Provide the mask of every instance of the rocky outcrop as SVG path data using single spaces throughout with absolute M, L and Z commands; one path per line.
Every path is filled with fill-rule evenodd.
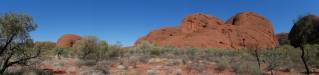
M 282 32 L 284 33 L 280 33 L 276 34 L 276 38 L 278 41 L 279 45 L 281 45 L 290 44 L 288 36 L 289 36 L 289 33 L 288 33 Z
M 249 47 L 268 48 L 272 48 L 276 47 L 277 41 L 275 38 L 273 29 L 270 21 L 259 15 L 255 13 L 249 12 L 244 12 L 236 15 L 230 19 L 225 23 L 221 20 L 215 17 L 202 14 L 193 14 L 186 17 L 183 20 L 180 27 L 166 27 L 155 30 L 149 33 L 148 35 L 141 38 L 134 44 L 137 45 L 144 41 L 148 41 L 158 46 L 170 46 L 180 48 L 185 48 L 189 47 L 198 48 L 240 48 Z
M 223 21 L 220 20 L 215 17 L 206 15 L 207 14 L 191 14 L 193 15 L 186 16 L 184 20 L 182 21 L 181 28 L 182 32 L 186 33 L 190 33 L 202 30 L 203 29 L 205 29 L 212 28 L 212 29 L 224 24 Z
M 73 45 L 76 41 L 81 39 L 81 36 L 80 36 L 73 34 L 66 34 L 62 36 L 58 39 L 57 43 L 57 47 L 62 48 L 66 48 L 74 46 Z

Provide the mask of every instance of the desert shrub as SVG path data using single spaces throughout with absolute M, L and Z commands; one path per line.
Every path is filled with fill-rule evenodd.
M 128 58 L 132 60 L 129 60 L 129 62 L 133 62 L 134 63 L 139 62 L 146 63 L 149 61 L 147 60 L 153 57 L 158 57 L 163 53 L 159 50 L 162 50 L 160 49 L 153 44 L 147 41 L 143 41 L 142 43 L 134 47 L 130 48 L 124 50 L 123 54 L 124 54 L 123 56 Z
M 84 37 L 80 40 L 76 41 L 73 46 L 74 50 L 75 48 L 75 53 L 82 59 L 95 59 L 97 58 L 95 54 L 98 49 L 99 41 L 97 37 L 93 36 L 88 36 Z
M 153 44 L 147 41 L 143 41 L 142 43 L 137 46 L 137 48 L 143 52 L 143 54 L 149 55 L 152 56 L 159 56 L 161 54 L 161 50 L 154 45 L 156 44 Z
M 54 48 L 54 54 L 59 58 L 65 57 L 64 58 L 74 57 L 76 53 L 75 52 L 74 54 L 75 50 L 71 48 Z
M 220 71 L 224 71 L 227 67 L 228 63 L 229 62 L 225 60 L 222 60 L 218 61 L 216 66 L 218 66 L 214 69 Z
M 280 50 L 272 49 L 268 49 L 270 50 L 265 50 L 262 52 L 261 52 L 260 56 L 262 61 L 263 59 L 264 63 L 265 61 L 267 65 L 267 70 L 271 71 L 273 70 L 281 64 L 282 64 L 282 61 L 287 61 L 283 58 L 285 58 L 284 55 L 284 53 Z
M 310 67 L 314 67 L 319 68 L 319 60 L 318 62 L 319 58 L 319 45 L 315 44 L 316 45 L 306 45 L 305 47 L 305 51 L 306 55 L 305 53 L 307 62 L 307 64 L 308 62 Z
M 223 53 L 219 50 L 213 49 L 208 49 L 205 51 L 206 53 L 204 57 L 205 57 L 205 60 L 214 61 L 215 61 L 220 57 L 222 57 L 222 54 L 219 53 Z
M 95 52 L 96 58 L 97 60 L 101 60 L 105 58 L 109 58 L 109 51 L 108 47 L 109 47 L 107 42 L 105 41 L 100 41 L 97 47 L 98 47 Z
M 184 49 L 185 53 L 184 53 L 186 57 L 190 60 L 195 60 L 199 57 L 196 55 L 199 55 L 199 50 L 195 48 L 187 48 L 185 51 Z
M 147 41 L 143 41 L 140 45 L 139 43 L 136 48 L 143 50 L 151 50 L 155 48 L 156 48 L 155 44 L 150 43 L 152 42 Z
M 204 50 L 204 53 L 206 55 L 202 58 L 206 58 L 208 60 L 212 61 L 216 61 L 222 59 L 233 59 L 234 57 L 237 58 L 244 59 L 248 59 L 250 57 L 251 59 L 251 55 L 248 53 L 247 53 L 245 49 L 236 49 L 238 50 L 232 49 L 206 49 L 208 50 Z
M 50 57 L 55 55 L 55 50 L 56 44 L 53 42 L 48 42 L 50 41 L 46 42 L 35 42 L 34 45 L 38 47 L 42 47 L 42 51 L 41 55 L 40 55 L 42 59 L 49 59 Z
M 124 56 L 125 53 L 128 53 L 129 49 L 127 49 L 123 48 L 121 44 L 119 43 L 113 44 L 109 44 L 105 41 L 100 41 L 100 43 L 99 43 L 95 52 L 93 52 L 93 55 L 96 55 L 96 59 L 100 60 L 104 60 L 111 59 L 116 57 L 120 57 Z
M 238 62 L 230 62 L 230 66 L 233 72 L 238 73 L 239 73 L 240 67 L 239 69 L 240 63 Z
M 251 75 L 263 75 L 263 73 L 259 68 L 256 64 L 256 66 L 253 65 L 248 68 L 249 69 L 247 73 L 249 73 Z
M 253 62 L 241 62 L 239 66 L 238 67 L 237 71 L 235 72 L 238 73 L 240 75 L 261 75 L 262 74 L 261 71 L 260 71 L 258 66 L 257 63 Z
M 280 53 L 281 51 L 284 56 L 284 59 L 281 60 L 283 60 L 291 62 L 300 63 L 301 63 L 301 61 L 300 57 L 301 53 L 300 49 L 292 47 L 293 46 L 287 45 L 283 45 L 285 46 L 282 46 L 278 48 L 275 49 L 278 50 Z
M 162 50 L 157 48 L 154 48 L 156 49 L 152 49 L 150 52 L 150 55 L 153 56 L 160 56 L 162 54 Z
M 300 59 L 301 54 L 301 50 L 299 48 L 295 48 L 289 45 L 285 45 L 281 46 L 277 48 L 273 51 L 274 50 L 266 51 L 263 52 L 273 53 L 271 54 L 276 54 L 275 56 L 277 57 L 271 57 L 276 59 L 278 60 L 273 60 L 279 65 L 277 66 L 283 69 L 286 69 L 288 71 L 295 70 L 299 71 L 303 71 L 304 69 L 304 68 L 301 58 Z M 266 58 L 268 57 L 263 57 L 262 55 L 262 58 Z M 266 53 L 262 53 L 264 54 Z M 267 61 L 266 59 L 265 61 Z
M 193 61 L 194 62 L 190 62 L 186 63 L 187 67 L 186 66 L 187 70 L 188 68 L 189 74 L 198 74 L 202 73 L 206 68 L 207 70 L 207 64 Z
M 124 56 L 125 53 L 129 51 L 126 51 L 129 49 L 123 49 L 121 44 L 119 43 L 115 44 L 109 45 L 105 52 L 107 53 L 102 53 L 106 55 L 105 57 L 108 58 L 120 57 Z
M 165 46 L 157 48 L 159 49 L 161 53 L 160 54 L 161 57 L 168 58 L 175 58 L 181 55 L 182 53 L 180 49 L 169 46 Z
M 180 56 L 181 53 L 180 52 L 183 50 L 177 51 L 179 50 L 175 50 L 178 48 L 169 47 L 169 46 L 156 47 L 155 44 L 153 44 L 147 41 L 143 41 L 143 42 L 136 46 L 132 48 L 129 48 L 129 49 L 128 53 L 125 53 L 125 56 L 127 56 L 131 58 L 134 58 L 135 61 L 138 60 L 143 63 L 147 63 L 147 61 L 151 58 L 170 58 L 172 59 L 176 57 L 176 56 Z M 179 55 L 178 53 L 179 53 L 180 53 Z
M 109 44 L 105 41 L 103 40 L 99 40 L 97 37 L 93 36 L 85 36 L 80 40 L 76 41 L 73 46 L 74 47 L 68 48 L 56 48 L 56 53 L 58 56 L 69 57 L 74 57 L 89 61 L 93 60 L 95 61 L 106 60 L 117 57 L 121 57 L 124 53 L 125 54 L 124 50 L 121 44 Z

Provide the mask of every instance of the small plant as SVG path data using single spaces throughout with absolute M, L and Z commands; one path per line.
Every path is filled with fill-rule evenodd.
M 227 63 L 225 60 L 221 60 L 221 61 L 217 63 L 215 70 L 218 70 L 220 72 L 225 70 L 226 69 L 228 64 Z
M 232 69 L 233 72 L 238 73 L 239 73 L 240 67 L 239 69 L 240 64 L 237 62 L 231 62 L 230 65 Z

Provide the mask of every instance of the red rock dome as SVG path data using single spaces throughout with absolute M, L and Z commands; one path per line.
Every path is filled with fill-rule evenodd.
M 57 47 L 62 48 L 72 47 L 73 45 L 76 41 L 81 39 L 81 36 L 80 36 L 73 34 L 66 34 L 62 36 L 58 39 L 57 43 Z
M 195 14 L 186 16 L 182 22 L 180 27 L 167 27 L 158 29 L 151 32 L 148 35 L 141 38 L 134 44 L 137 45 L 143 41 L 148 41 L 158 46 L 165 46 L 167 45 L 179 48 L 185 48 L 189 47 L 198 48 L 240 48 L 249 47 L 268 48 L 272 48 L 276 47 L 277 41 L 275 38 L 273 29 L 270 21 L 259 15 L 255 13 L 251 12 L 243 12 L 236 15 L 230 19 L 225 23 L 217 18 L 212 16 L 210 16 L 203 14 Z

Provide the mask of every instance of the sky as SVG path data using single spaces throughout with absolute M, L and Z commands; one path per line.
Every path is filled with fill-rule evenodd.
M 186 15 L 197 13 L 204 13 L 218 18 L 225 21 L 239 12 L 255 12 L 265 17 L 272 22 L 275 33 L 285 32 L 289 32 L 293 25 L 293 21 L 299 17 L 308 14 L 312 14 L 319 15 L 319 0 L 0 0 L 0 15 L 9 12 L 14 12 L 27 14 L 32 16 L 38 25 L 38 29 L 30 34 L 35 41 L 51 41 L 56 42 L 57 39 L 64 34 L 75 34 L 83 36 L 97 36 L 100 40 L 105 40 L 112 44 L 119 43 L 125 46 L 131 46 L 139 38 L 146 35 L 151 31 L 158 28 L 168 26 L 178 26 Z

